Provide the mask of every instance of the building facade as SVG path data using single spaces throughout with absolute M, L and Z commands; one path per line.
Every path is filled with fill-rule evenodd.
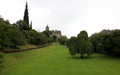
M 49 28 L 48 24 L 46 27 L 46 31 L 49 31 L 50 32 L 50 36 L 54 38 L 58 39 L 62 37 L 62 34 L 60 30 L 54 30 L 50 31 Z

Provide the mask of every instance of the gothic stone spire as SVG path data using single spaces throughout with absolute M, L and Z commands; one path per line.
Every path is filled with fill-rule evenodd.
M 28 7 L 28 3 L 26 1 L 26 8 L 25 6 L 24 16 L 23 20 L 29 25 L 29 18 Z

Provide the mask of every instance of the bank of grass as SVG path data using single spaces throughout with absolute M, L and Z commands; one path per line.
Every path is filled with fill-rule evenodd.
M 17 46 L 19 47 L 15 49 L 7 47 L 2 50 L 2 52 L 7 53 L 22 52 L 23 51 L 33 50 L 44 47 L 52 45 L 52 43 L 50 43 L 48 44 L 38 45 L 28 44 L 21 46 Z
M 4 59 L 5 67 L 3 71 L 2 71 L 0 75 L 120 75 L 120 59 L 118 58 L 113 58 L 109 56 L 101 54 L 93 54 L 91 58 L 87 59 L 80 59 L 79 56 L 81 55 L 77 55 L 73 57 L 70 56 L 68 50 L 65 46 L 62 46 L 58 44 L 52 44 L 54 45 L 43 48 L 38 49 L 29 51 L 21 52 L 16 53 L 4 54 Z
M 19 46 L 20 51 L 21 50 L 24 50 L 36 48 L 38 47 L 35 45 L 29 44 L 24 45 L 26 46 Z

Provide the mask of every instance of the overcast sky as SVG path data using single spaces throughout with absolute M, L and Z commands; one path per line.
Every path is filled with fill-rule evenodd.
M 88 32 L 89 36 L 94 33 L 97 32 L 98 32 L 104 29 L 120 29 L 120 0 L 27 0 L 28 3 L 29 14 L 30 20 L 31 21 L 33 22 L 33 29 L 35 29 L 38 31 L 44 31 L 47 24 L 50 28 L 50 30 L 61 30 L 63 35 L 67 35 L 68 37 L 72 36 L 76 36 L 80 31 L 85 30 Z M 19 20 L 22 19 L 23 19 L 24 12 L 26 1 L 26 0 L 0 0 L 0 15 L 5 19 L 7 19 L 11 22 L 9 23 L 14 23 Z

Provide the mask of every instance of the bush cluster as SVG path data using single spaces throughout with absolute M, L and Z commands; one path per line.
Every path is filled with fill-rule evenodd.
M 18 49 L 19 47 L 20 46 L 28 44 L 38 45 L 42 45 L 45 44 L 50 43 L 52 42 L 52 38 L 48 36 L 49 35 L 44 33 L 46 32 L 38 32 L 32 29 L 30 29 L 26 26 L 28 26 L 25 22 L 21 20 L 16 22 L 17 23 L 11 24 L 10 25 L 9 21 L 6 21 L 2 18 L 0 18 L 0 50 L 4 50 L 10 48 L 14 49 Z
M 10 24 L 8 20 L 4 20 L 4 19 L 0 17 L 0 51 L 8 51 L 10 52 L 14 51 L 18 50 L 16 51 L 23 49 L 19 47 L 27 47 L 29 47 L 25 45 L 30 45 L 30 46 L 32 45 L 40 47 L 38 46 L 46 44 L 53 42 L 53 38 L 52 38 L 49 36 L 50 34 L 49 30 L 47 33 L 46 31 L 42 32 L 38 32 L 30 28 L 28 24 L 24 21 L 20 20 L 13 24 Z M 2 63 L 2 57 L 0 53 L 0 68 Z M 30 48 L 32 48 L 31 46 Z M 25 49 L 27 48 L 23 48 Z
M 120 57 L 120 30 L 113 30 L 108 33 L 101 33 L 103 32 L 93 34 L 90 38 L 91 41 L 94 47 L 95 52 L 106 54 L 113 56 L 115 56 Z

